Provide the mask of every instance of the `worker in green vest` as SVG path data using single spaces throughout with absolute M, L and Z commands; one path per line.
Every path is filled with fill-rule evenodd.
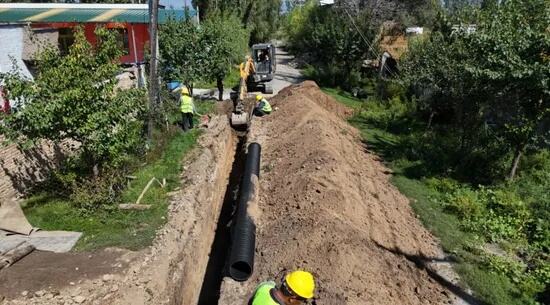
M 188 90 L 186 87 L 182 87 L 181 92 L 180 104 L 180 108 L 182 115 L 182 126 L 185 132 L 193 128 L 193 114 L 197 114 L 193 99 L 190 95 Z
M 286 275 L 283 279 L 281 284 L 278 288 L 275 282 L 271 281 L 262 283 L 258 286 L 250 303 L 252 305 L 298 305 L 306 302 L 314 297 L 315 283 L 313 275 L 307 271 L 297 270 Z
M 263 116 L 272 112 L 272 108 L 269 102 L 261 95 L 257 95 L 256 98 L 257 103 L 254 109 L 253 115 L 260 117 Z

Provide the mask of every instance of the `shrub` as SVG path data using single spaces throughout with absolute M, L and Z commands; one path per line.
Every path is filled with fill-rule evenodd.
M 456 189 L 460 187 L 460 184 L 455 180 L 448 178 L 439 178 L 431 177 L 433 178 L 428 178 L 424 180 L 427 186 L 436 191 L 445 194 L 454 192 Z
M 113 208 L 112 205 L 118 202 L 120 193 L 121 193 L 125 186 L 124 176 L 119 175 L 117 172 L 104 173 L 101 176 L 94 179 L 76 181 L 69 197 L 73 205 L 83 213 L 91 213 L 100 208 L 106 209 Z
M 485 209 L 485 207 L 483 203 L 480 199 L 477 192 L 466 187 L 457 188 L 451 193 L 444 195 L 447 209 L 467 219 L 476 219 L 481 216 Z
M 514 283 L 518 286 L 521 297 L 524 298 L 533 300 L 534 296 L 544 291 L 546 285 L 550 280 L 550 264 L 547 263 L 543 264 L 530 266 L 520 261 L 510 258 L 487 254 L 482 256 L 482 261 L 486 267 L 493 271 L 506 276 Z M 538 304 L 533 301 L 532 300 L 530 304 Z
M 366 15 L 354 16 L 352 22 L 349 16 L 335 7 L 319 6 L 316 1 L 307 1 L 306 5 L 294 9 L 288 15 L 284 29 L 288 37 L 289 49 L 296 54 L 308 59 L 310 65 L 305 72 L 306 77 L 316 81 L 323 86 L 340 87 L 348 91 L 360 85 L 363 77 L 359 71 L 365 58 L 366 60 L 369 47 L 366 40 L 372 41 L 375 33 L 367 21 Z

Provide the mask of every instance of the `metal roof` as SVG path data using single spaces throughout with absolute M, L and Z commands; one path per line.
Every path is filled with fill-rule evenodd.
M 139 4 L 90 4 L 38 3 L 0 3 L 0 23 L 21 23 L 44 22 L 118 22 L 141 23 L 149 23 L 148 5 Z M 164 23 L 171 17 L 177 19 L 183 19 L 186 13 L 182 10 L 171 10 L 159 9 L 159 23 Z M 195 16 L 196 12 L 190 9 L 189 16 Z

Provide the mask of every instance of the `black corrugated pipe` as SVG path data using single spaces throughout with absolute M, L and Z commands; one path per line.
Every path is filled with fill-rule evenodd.
M 257 143 L 251 143 L 248 147 L 248 151 L 241 184 L 236 214 L 233 222 L 231 251 L 229 257 L 229 274 L 235 281 L 245 281 L 251 276 L 253 271 L 255 244 L 255 234 L 256 228 L 253 220 L 248 213 L 249 202 L 250 203 L 258 198 L 258 183 L 260 166 L 261 146 Z

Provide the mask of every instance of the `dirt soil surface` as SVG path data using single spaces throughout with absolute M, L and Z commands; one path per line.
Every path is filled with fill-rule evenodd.
M 66 286 L 79 284 L 83 281 L 101 277 L 105 274 L 114 273 L 119 273 L 125 268 L 132 259 L 132 255 L 128 251 L 116 249 L 108 249 L 91 253 L 56 253 L 39 251 L 35 251 L 25 257 L 23 261 L 1 271 L 0 274 L 0 295 L 10 298 L 14 298 L 20 295 L 24 291 L 32 293 L 38 291 L 45 290 L 58 291 Z
M 73 254 L 49 254 L 39 253 L 25 258 L 19 263 L 0 272 L 0 305 L 95 305 L 196 304 L 198 299 L 218 218 L 225 193 L 236 147 L 236 140 L 225 116 L 215 116 L 199 142 L 199 147 L 187 156 L 183 171 L 181 188 L 171 194 L 171 202 L 168 212 L 168 222 L 157 234 L 153 246 L 139 252 L 124 251 L 112 257 L 104 254 L 81 253 Z M 22 289 L 29 289 L 22 294 Z M 73 277 L 76 273 L 80 277 Z M 130 256 L 132 260 L 126 260 Z
M 388 171 L 374 155 L 368 153 L 356 130 L 344 121 L 353 112 L 326 95 L 311 81 L 282 90 L 271 102 L 275 110 L 270 116 L 254 119 L 248 139 L 262 144 L 262 160 L 258 208 L 253 215 L 257 225 L 255 272 L 247 282 L 237 283 L 225 277 L 218 304 L 227 305 L 246 304 L 256 285 L 263 280 L 279 279 L 285 271 L 300 268 L 312 271 L 318 279 L 318 304 L 416 304 L 420 305 L 453 303 L 452 295 L 441 280 L 421 266 L 442 256 L 437 242 L 421 225 L 411 210 L 408 200 L 389 183 Z M 193 305 L 198 303 L 213 243 L 237 148 L 237 139 L 225 115 L 213 117 L 197 148 L 187 158 L 183 170 L 181 188 L 172 193 L 167 223 L 158 233 L 153 246 L 140 252 L 108 250 L 93 254 L 46 255 L 37 253 L 25 258 L 20 266 L 15 265 L 0 273 L 0 305 Z M 222 106 L 219 113 L 227 113 Z
M 255 215 L 257 227 L 255 270 L 251 279 L 243 283 L 238 283 L 226 278 L 222 286 L 220 305 L 246 304 L 256 285 L 265 280 L 279 280 L 286 270 L 301 268 L 312 271 L 318 280 L 318 304 L 371 304 L 384 305 L 407 304 L 445 304 L 453 302 L 447 289 L 418 265 L 418 261 L 429 261 L 442 254 L 434 237 L 423 227 L 415 216 L 407 200 L 389 181 L 389 171 L 376 156 L 369 153 L 359 137 L 358 131 L 343 119 L 352 114 L 350 110 L 323 93 L 314 82 L 304 82 L 281 91 L 271 102 L 276 109 L 270 116 L 254 119 L 249 139 L 262 144 L 259 215 Z

